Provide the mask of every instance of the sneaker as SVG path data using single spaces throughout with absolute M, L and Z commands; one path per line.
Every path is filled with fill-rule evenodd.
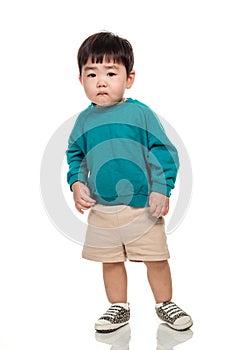
M 162 320 L 172 328 L 178 330 L 185 330 L 191 327 L 193 323 L 191 317 L 174 303 L 170 301 L 162 303 L 159 307 L 156 307 L 156 312 L 159 318 Z
M 130 316 L 130 310 L 129 305 L 127 302 L 126 304 L 122 303 L 114 303 L 116 304 L 112 304 L 110 308 L 99 318 L 95 324 L 95 330 L 99 332 L 103 332 L 104 333 L 113 331 L 125 325 L 129 322 Z
M 170 327 L 166 324 L 165 323 L 161 323 L 158 328 L 157 333 L 157 350 L 173 350 L 174 347 L 191 339 L 193 335 L 192 329 L 188 329 L 181 332 L 178 332 Z

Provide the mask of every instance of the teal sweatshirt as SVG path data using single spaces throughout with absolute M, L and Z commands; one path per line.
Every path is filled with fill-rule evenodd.
M 98 203 L 106 205 L 116 205 L 123 204 L 135 207 L 143 207 L 148 206 L 149 195 L 153 191 L 169 196 L 174 187 L 179 165 L 177 150 L 168 138 L 157 116 L 149 107 L 138 101 L 129 98 L 124 103 L 104 108 L 97 107 L 93 104 L 79 114 L 69 138 L 66 154 L 69 167 L 67 181 L 70 186 L 77 181 L 81 181 L 89 187 L 92 197 Z

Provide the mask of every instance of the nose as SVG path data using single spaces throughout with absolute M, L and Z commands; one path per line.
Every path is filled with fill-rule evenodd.
M 99 79 L 97 83 L 97 87 L 99 88 L 103 87 L 107 87 L 107 85 L 106 81 L 102 80 L 104 79 Z

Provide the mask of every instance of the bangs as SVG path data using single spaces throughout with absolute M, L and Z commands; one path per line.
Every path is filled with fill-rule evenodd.
M 104 52 L 102 53 L 92 53 L 92 55 L 90 57 L 92 63 L 101 63 L 101 65 L 104 61 L 108 63 L 112 62 L 120 64 L 120 63 L 124 63 L 122 57 L 118 54 L 120 53 L 110 53 Z M 83 64 L 85 64 L 88 62 L 86 61 L 87 62 Z M 89 56 L 87 59 L 88 60 Z

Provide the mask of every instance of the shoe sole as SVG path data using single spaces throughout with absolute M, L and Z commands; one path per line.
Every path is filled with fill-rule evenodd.
M 128 321 L 125 322 L 120 324 L 101 325 L 97 325 L 95 326 L 95 330 L 100 333 L 109 333 L 114 331 L 124 326 L 130 322 Z
M 183 331 L 188 329 L 193 325 L 193 321 L 191 319 L 190 321 L 183 325 L 174 325 L 165 321 L 164 322 L 173 329 L 180 331 Z

